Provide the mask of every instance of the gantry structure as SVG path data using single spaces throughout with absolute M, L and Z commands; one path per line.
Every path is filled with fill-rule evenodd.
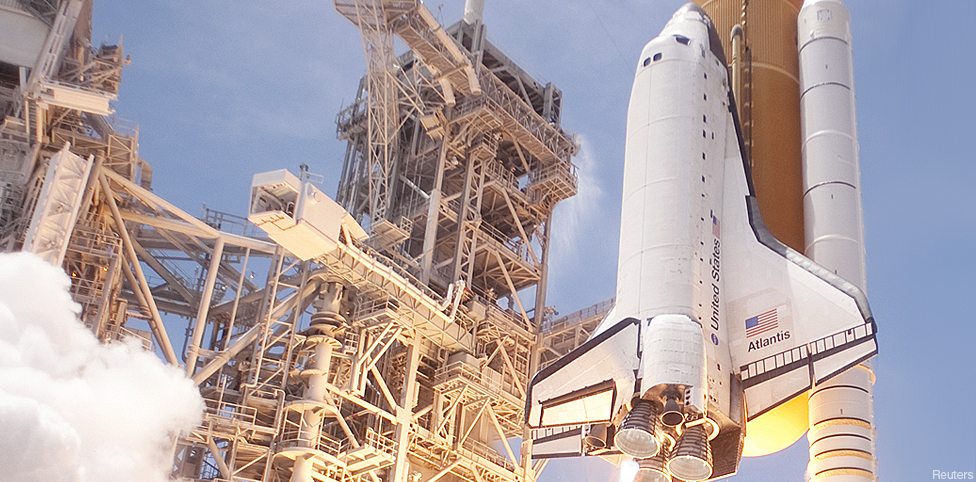
M 138 155 L 138 127 L 114 116 L 109 102 L 116 98 L 126 58 L 121 45 L 91 46 L 91 0 L 0 0 L 0 32 L 3 48 L 0 53 L 0 245 L 4 251 L 31 251 L 64 268 L 71 278 L 71 295 L 82 306 L 81 319 L 104 343 L 132 336 L 186 373 L 207 403 L 201 425 L 174 441 L 173 478 L 192 481 L 451 481 L 490 482 L 535 480 L 546 463 L 532 460 L 522 424 L 526 387 L 534 371 L 583 342 L 610 305 L 600 305 L 554 321 L 545 297 L 553 208 L 578 190 L 572 161 L 579 144 L 559 126 L 563 95 L 553 84 L 539 84 L 489 42 L 478 14 L 445 29 L 419 1 L 336 0 L 335 9 L 361 29 L 368 67 L 354 102 L 337 115 L 337 134 L 348 145 L 335 203 L 327 199 L 308 170 L 256 174 L 246 217 L 209 210 L 194 216 L 152 192 L 151 166 Z M 335 222 L 329 230 L 312 229 L 324 208 Z M 396 37 L 410 49 L 404 53 L 393 52 Z M 173 335 L 184 324 L 183 337 Z

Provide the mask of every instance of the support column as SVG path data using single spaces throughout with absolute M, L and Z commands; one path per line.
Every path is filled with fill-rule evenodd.
M 448 143 L 448 133 L 445 133 L 439 152 L 436 169 L 435 182 L 430 194 L 427 217 L 427 223 L 424 236 L 421 281 L 424 285 L 429 285 L 433 263 L 439 218 L 443 181 L 445 170 L 445 165 Z
M 328 379 L 333 351 L 341 345 L 335 337 L 336 330 L 344 325 L 345 319 L 340 315 L 341 308 L 340 304 L 342 289 L 342 285 L 334 282 L 323 282 L 318 297 L 314 304 L 317 310 L 311 317 L 310 325 L 305 343 L 306 349 L 311 348 L 314 352 L 311 365 L 301 372 L 301 376 L 305 377 L 307 387 L 303 394 L 303 400 L 296 402 L 303 407 L 300 423 L 298 437 L 302 446 L 311 449 L 317 449 L 327 406 L 326 402 Z M 296 457 L 290 482 L 312 482 L 313 452 Z
M 410 447 L 411 426 L 413 410 L 416 404 L 417 394 L 417 380 L 416 375 L 419 364 L 419 338 L 414 334 L 407 352 L 407 362 L 404 382 L 401 395 L 401 403 L 396 412 L 397 422 L 395 433 L 397 448 L 395 462 L 392 468 L 393 474 L 392 482 L 409 482 L 410 466 L 408 455 Z
M 210 264 L 208 268 L 207 276 L 204 287 L 199 300 L 197 316 L 192 335 L 192 340 L 187 350 L 186 373 L 188 377 L 192 377 L 195 370 L 199 352 L 201 340 L 206 327 L 206 321 L 208 316 L 212 295 L 218 272 L 225 242 L 223 237 L 218 237 L 215 242 Z

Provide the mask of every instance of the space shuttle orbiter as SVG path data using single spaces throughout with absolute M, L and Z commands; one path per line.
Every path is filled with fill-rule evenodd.
M 646 45 L 639 60 L 628 112 L 616 306 L 587 342 L 535 375 L 527 391 L 526 422 L 532 428 L 533 458 L 622 454 L 639 460 L 641 480 L 706 480 L 734 474 L 742 452 L 745 423 L 876 354 L 875 324 L 863 291 L 776 240 L 763 224 L 753 192 L 721 43 L 712 22 L 700 7 L 689 3 L 677 12 L 659 36 Z

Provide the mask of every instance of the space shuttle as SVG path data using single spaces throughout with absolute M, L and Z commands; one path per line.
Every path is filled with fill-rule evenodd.
M 746 423 L 877 354 L 876 327 L 865 296 L 859 288 L 778 241 L 764 226 L 755 197 L 723 50 L 715 26 L 700 7 L 688 3 L 675 14 L 658 37 L 646 44 L 639 59 L 628 110 L 616 304 L 588 341 L 534 375 L 528 389 L 525 415 L 531 434 L 534 459 L 593 455 L 635 458 L 639 466 L 638 481 L 704 481 L 735 474 L 744 446 Z

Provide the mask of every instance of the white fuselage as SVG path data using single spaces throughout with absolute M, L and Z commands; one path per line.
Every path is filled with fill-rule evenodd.
M 634 83 L 628 113 L 617 285 L 616 318 L 631 316 L 644 320 L 662 314 L 682 314 L 704 322 L 710 315 L 712 287 L 705 280 L 720 282 L 715 249 L 720 240 L 712 224 L 720 225 L 728 108 L 727 70 L 708 49 L 706 27 L 701 21 L 672 21 L 659 37 L 648 43 L 643 50 Z
M 660 35 L 644 47 L 637 69 L 628 111 L 615 319 L 633 317 L 648 323 L 650 329 L 644 331 L 645 353 L 654 353 L 642 361 L 642 393 L 662 383 L 698 387 L 691 396 L 703 401 L 692 404 L 703 410 L 704 391 L 711 392 L 704 380 L 706 372 L 714 372 L 717 366 L 728 376 L 726 329 L 721 323 L 722 298 L 722 201 L 727 142 L 738 142 L 729 121 L 728 75 L 723 61 L 719 60 L 710 48 L 708 26 L 694 10 L 676 15 Z M 648 321 L 661 315 L 681 315 L 681 318 L 667 317 L 670 327 L 653 326 Z M 682 335 L 673 334 L 681 319 L 686 320 Z M 687 345 L 697 344 L 697 353 L 689 353 Z M 719 376 L 715 373 L 707 373 L 709 380 Z M 665 330 L 670 341 L 661 340 Z M 705 363 L 705 357 L 719 363 Z M 724 405 L 713 396 L 711 402 Z M 668 361 L 660 357 L 682 358 Z M 678 339 L 686 340 L 678 348 Z

